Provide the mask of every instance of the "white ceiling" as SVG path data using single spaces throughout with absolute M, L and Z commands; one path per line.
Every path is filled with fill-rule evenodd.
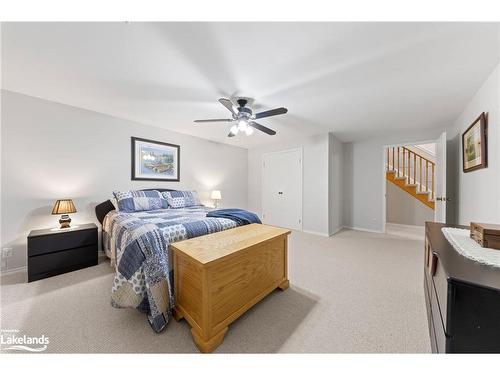
M 356 140 L 390 131 L 447 126 L 455 119 L 498 62 L 500 29 L 497 23 L 3 23 L 2 28 L 2 88 L 214 140 L 249 148 L 276 141 L 333 131 L 344 141 Z M 255 109 L 262 110 L 283 106 L 289 109 L 289 114 L 260 120 L 262 124 L 277 130 L 278 134 L 273 137 L 257 132 L 250 136 L 227 137 L 229 124 L 192 124 L 194 119 L 229 117 L 229 113 L 216 99 L 228 96 L 246 96 L 255 98 Z

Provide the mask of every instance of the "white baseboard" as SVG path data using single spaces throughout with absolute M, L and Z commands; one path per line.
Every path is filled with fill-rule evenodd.
M 344 226 L 343 228 L 352 230 L 368 232 L 382 234 L 385 232 L 381 231 L 369 229 L 358 227 Z
M 320 232 L 313 231 L 307 230 L 302 230 L 302 232 L 314 235 L 316 235 L 324 237 L 329 237 L 329 234 Z
M 339 227 L 335 229 L 329 234 L 330 237 L 336 234 L 342 230 L 343 228 L 344 227 Z
M 403 224 L 395 223 L 389 223 L 389 222 L 385 224 L 388 225 L 396 227 L 411 229 L 416 229 L 416 228 L 420 229 L 424 229 L 425 227 L 426 226 L 412 225 Z
M 27 266 L 23 266 L 21 267 L 10 269 L 5 269 L 0 271 L 0 275 L 7 275 L 24 272 L 27 272 Z

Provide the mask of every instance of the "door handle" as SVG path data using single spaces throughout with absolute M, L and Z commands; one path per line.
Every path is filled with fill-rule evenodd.
M 443 197 L 436 197 L 436 200 L 439 201 L 447 202 L 451 201 L 451 198 Z

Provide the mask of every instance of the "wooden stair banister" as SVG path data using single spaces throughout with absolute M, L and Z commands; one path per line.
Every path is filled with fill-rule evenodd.
M 387 179 L 392 182 L 429 207 L 435 209 L 435 163 L 424 156 L 404 146 L 387 147 L 386 174 Z

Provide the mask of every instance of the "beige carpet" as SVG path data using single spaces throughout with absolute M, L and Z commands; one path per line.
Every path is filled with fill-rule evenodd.
M 289 274 L 291 286 L 288 290 L 274 292 L 231 325 L 223 343 L 216 351 L 222 353 L 236 352 L 249 353 L 275 352 L 310 353 L 382 353 L 430 352 L 423 289 L 423 241 L 397 236 L 345 230 L 330 239 L 295 231 L 291 236 L 289 247 Z M 44 333 L 50 340 L 47 352 L 69 352 L 98 353 L 121 352 L 131 353 L 159 352 L 173 353 L 196 352 L 187 323 L 171 321 L 163 333 L 155 334 L 149 326 L 144 315 L 133 309 L 115 309 L 110 306 L 110 290 L 113 274 L 108 261 L 103 259 L 98 266 L 27 284 L 23 274 L 3 276 L 1 291 L 1 323 L 3 329 L 19 329 L 21 334 L 38 336 Z

